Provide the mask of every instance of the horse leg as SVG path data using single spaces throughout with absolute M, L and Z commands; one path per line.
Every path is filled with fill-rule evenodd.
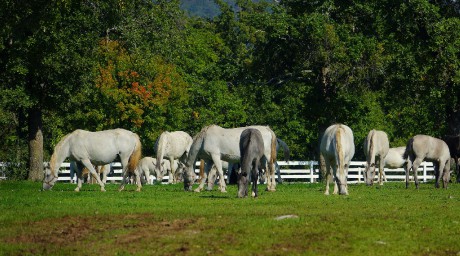
M 423 161 L 424 160 L 420 158 L 416 158 L 412 165 L 412 167 L 414 175 L 414 180 L 416 188 L 417 190 L 419 186 L 417 170 L 418 170 L 418 168 Z
M 326 161 L 326 171 L 325 175 L 326 183 L 325 195 L 329 195 L 329 185 L 332 174 L 331 173 L 331 168 L 330 164 Z
M 139 168 L 135 168 L 134 170 L 134 174 L 136 177 L 137 188 L 136 191 L 139 192 L 140 192 L 142 187 L 141 178 L 141 174 L 138 169 Z
M 75 174 L 76 172 L 77 182 L 77 186 L 75 190 L 77 192 L 79 192 L 82 186 L 83 177 L 82 172 L 83 167 L 80 163 L 76 164 L 76 170 Z
M 222 162 L 219 155 L 212 155 L 212 161 L 213 161 L 218 173 L 219 177 L 220 181 L 219 179 L 220 186 L 219 186 L 222 193 L 226 193 L 226 185 L 224 175 L 223 176 Z
M 412 164 L 413 160 L 411 156 L 409 154 L 405 168 L 406 180 L 406 190 L 409 186 L 409 184 L 410 176 L 409 178 L 410 171 L 412 168 Z
M 450 181 L 450 160 L 446 160 L 448 161 L 444 163 L 444 165 L 443 169 L 439 169 L 443 172 L 443 188 L 447 189 L 449 181 Z
M 214 185 L 217 178 L 217 170 L 215 166 L 209 169 L 209 165 L 207 163 L 205 166 L 205 170 L 207 168 L 208 173 L 207 178 L 207 190 L 210 191 L 212 190 Z M 205 178 L 204 180 L 206 180 Z
M 268 190 L 273 192 L 276 191 L 276 180 L 275 169 L 275 165 L 273 162 L 272 165 L 268 159 L 267 158 L 268 172 L 268 179 L 270 182 L 269 184 L 267 181 L 267 186 L 268 186 L 271 188 Z
M 204 171 L 202 175 L 202 177 L 200 181 L 199 187 L 194 190 L 194 192 L 201 192 L 204 188 L 205 184 L 208 179 L 210 170 L 209 167 L 210 166 L 212 166 L 212 163 L 206 163 L 205 166 Z
M 386 180 L 384 169 L 384 160 L 382 158 L 384 157 L 380 157 L 379 162 L 379 184 L 382 185 L 383 185 L 383 177 L 385 177 L 385 182 Z
M 97 182 L 100 186 L 101 187 L 101 191 L 105 192 L 105 186 L 102 182 L 99 176 L 98 171 L 97 173 L 93 166 L 89 160 L 90 159 L 84 159 L 86 160 L 82 160 L 82 164 L 88 169 L 91 175 L 95 178 Z
M 253 168 L 251 172 L 252 178 L 252 197 L 258 197 L 257 180 L 259 170 L 260 160 L 261 159 L 256 159 L 255 163 L 254 164 Z
M 172 183 L 175 184 L 177 183 L 176 176 L 176 169 L 174 165 L 174 159 L 173 157 L 169 157 L 170 165 L 170 167 L 171 171 L 170 169 L 171 176 L 170 180 L 172 180 Z

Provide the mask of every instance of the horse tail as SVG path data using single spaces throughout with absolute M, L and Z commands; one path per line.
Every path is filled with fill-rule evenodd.
M 274 165 L 277 157 L 277 152 L 276 147 L 277 139 L 275 133 L 269 127 L 269 130 L 271 134 L 271 146 L 270 163 L 270 168 L 273 168 Z M 273 174 L 274 172 L 276 170 L 273 170 Z
M 142 145 L 139 136 L 136 134 L 135 133 L 136 144 L 134 149 L 129 159 L 128 164 L 128 172 L 134 172 L 136 169 L 141 158 L 142 154 Z
M 335 136 L 336 138 L 335 143 L 336 141 L 336 154 L 338 158 L 338 162 L 337 162 L 339 170 L 339 173 L 343 173 L 345 171 L 343 170 L 344 164 L 344 159 L 342 143 L 341 142 L 342 138 L 342 134 L 343 128 L 339 125 L 336 130 Z
M 200 183 L 203 178 L 204 178 L 204 174 L 205 162 L 202 158 L 200 161 L 200 170 L 198 183 Z
M 414 138 L 411 138 L 408 142 L 404 153 L 403 155 L 403 159 L 407 159 L 411 153 L 412 151 L 412 149 Z
M 163 132 L 160 136 L 157 142 L 157 146 L 156 159 L 161 163 L 162 159 L 163 159 L 167 141 L 167 132 Z M 161 164 L 158 165 L 156 165 L 156 168 L 160 171 L 158 172 L 162 172 L 161 168 L 162 168 Z

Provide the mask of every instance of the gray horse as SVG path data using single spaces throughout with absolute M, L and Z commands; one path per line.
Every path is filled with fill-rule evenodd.
M 274 171 L 274 163 L 276 160 L 276 136 L 272 130 L 266 126 L 258 126 L 242 127 L 230 129 L 225 129 L 216 125 L 211 125 L 204 128 L 195 136 L 186 162 L 185 163 L 183 174 L 184 180 L 184 190 L 191 191 L 195 178 L 194 167 L 196 159 L 203 159 L 206 163 L 205 167 L 210 168 L 215 164 L 220 180 L 220 187 L 222 192 L 226 192 L 226 186 L 223 173 L 221 161 L 226 161 L 232 163 L 236 163 L 240 161 L 240 156 L 239 141 L 242 132 L 248 128 L 255 128 L 261 132 L 264 142 L 264 156 L 262 160 L 263 168 L 268 171 L 267 190 L 271 191 L 275 191 L 276 183 Z M 204 177 L 206 180 L 209 170 L 204 170 Z
M 450 176 L 450 153 L 447 144 L 442 140 L 426 135 L 417 135 L 410 139 L 406 147 L 405 158 L 407 158 L 407 164 L 405 169 L 406 173 L 406 189 L 409 185 L 409 173 L 412 168 L 413 171 L 416 188 L 418 188 L 417 170 L 420 164 L 425 160 L 433 162 L 435 171 L 436 182 L 434 187 L 439 188 L 439 182 L 442 175 L 443 179 L 443 187 L 447 188 L 448 183 Z
M 364 153 L 366 157 L 366 169 L 364 173 L 364 178 L 367 185 L 373 185 L 374 180 L 375 176 L 375 170 L 377 163 L 379 168 L 379 184 L 383 186 L 384 166 L 384 160 L 389 150 L 389 142 L 387 134 L 385 132 L 377 130 L 371 130 L 366 138 L 364 142 Z
M 241 157 L 240 162 L 241 169 L 237 172 L 238 188 L 238 197 L 241 198 L 248 196 L 248 189 L 249 179 L 248 175 L 251 175 L 253 196 L 256 197 L 258 196 L 257 184 L 260 162 L 264 154 L 264 143 L 262 135 L 260 131 L 256 129 L 250 128 L 243 131 L 241 135 L 239 144 Z

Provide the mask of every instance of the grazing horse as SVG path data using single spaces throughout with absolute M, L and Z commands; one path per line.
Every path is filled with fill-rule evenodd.
M 168 159 L 172 163 L 173 163 L 175 159 L 179 159 L 181 163 L 185 162 L 187 156 L 191 145 L 193 141 L 191 136 L 185 132 L 181 131 L 170 132 L 164 131 L 157 140 L 155 144 L 156 159 Z M 176 169 L 172 164 L 171 168 L 169 178 L 169 183 L 176 183 Z M 161 165 L 155 165 L 159 172 L 163 173 Z
M 402 146 L 403 147 L 390 148 L 387 155 L 386 156 L 384 162 L 384 167 L 391 169 L 395 169 L 400 168 L 406 163 L 406 158 L 405 160 L 404 155 L 406 147 Z
M 243 131 L 241 135 L 239 144 L 241 157 L 240 162 L 241 169 L 237 172 L 238 188 L 238 197 L 241 198 L 248 196 L 248 189 L 249 179 L 248 175 L 251 175 L 252 185 L 252 192 L 254 197 L 258 197 L 257 183 L 260 161 L 264 154 L 264 143 L 261 132 L 258 129 L 250 128 Z
M 163 178 L 164 174 L 164 173 L 160 172 L 156 167 L 157 163 L 157 159 L 156 158 L 148 157 L 143 157 L 139 162 L 138 166 L 138 170 L 139 174 L 144 175 L 146 179 L 148 184 L 153 184 L 153 182 L 149 182 L 150 172 L 156 173 L 155 174 L 156 179 L 161 182 Z M 163 165 L 164 170 L 170 170 L 170 165 L 168 160 L 162 158 L 161 165 Z
M 45 176 L 43 184 L 43 189 L 48 190 L 53 187 L 58 178 L 58 170 L 64 160 L 69 157 L 71 161 L 76 161 L 78 166 L 77 170 L 86 167 L 97 181 L 101 188 L 101 191 L 105 191 L 104 185 L 96 171 L 93 165 L 103 165 L 112 163 L 118 156 L 121 162 L 123 170 L 123 180 L 119 190 L 123 190 L 128 172 L 134 172 L 138 178 L 138 186 L 137 191 L 141 190 L 140 178 L 137 172 L 136 168 L 141 155 L 141 143 L 138 135 L 127 130 L 121 129 L 108 130 L 96 132 L 91 132 L 83 130 L 76 130 L 62 138 L 56 146 L 50 160 L 49 167 L 45 171 Z M 80 191 L 81 185 L 80 181 L 75 191 Z
M 349 164 L 355 152 L 354 139 L 352 130 L 348 126 L 341 124 L 336 124 L 327 128 L 321 140 L 320 151 L 325 160 L 326 170 L 326 189 L 325 194 L 329 196 L 329 178 L 332 174 L 334 181 L 334 194 L 348 195 L 347 184 L 347 179 Z
M 277 153 L 282 146 L 284 154 L 284 159 L 285 161 L 289 161 L 290 155 L 290 150 L 288 146 L 285 142 L 278 138 L 277 137 L 276 146 Z M 217 170 L 214 164 L 209 172 L 207 177 L 208 181 L 208 190 L 212 190 L 213 185 L 214 183 L 217 178 L 216 174 Z M 226 169 L 227 173 L 227 184 L 231 184 L 230 180 L 232 176 L 235 165 L 232 164 L 225 161 L 222 161 L 222 167 L 225 172 Z M 282 183 L 282 180 L 280 171 L 280 167 L 276 161 L 275 163 L 275 170 L 278 177 L 277 180 L 278 183 Z M 262 173 L 260 175 L 260 179 L 261 183 L 263 183 L 265 179 L 264 175 L 266 174 Z M 203 185 L 199 184 L 202 190 L 204 186 L 204 182 Z
M 455 163 L 457 179 L 457 183 L 460 183 L 460 165 L 459 161 L 460 155 L 460 136 L 454 136 L 448 135 L 443 138 L 449 148 L 450 154 L 453 159 L 454 159 Z
M 389 142 L 387 134 L 385 132 L 376 130 L 371 130 L 368 134 L 364 142 L 364 153 L 366 157 L 366 162 L 367 164 L 364 173 L 364 179 L 367 185 L 373 185 L 375 174 L 375 168 L 378 163 L 379 169 L 379 184 L 383 186 L 384 166 L 384 160 L 389 150 Z
M 450 176 L 450 153 L 447 144 L 442 140 L 426 135 L 416 135 L 408 141 L 405 153 L 405 159 L 407 156 L 407 164 L 405 169 L 406 175 L 406 189 L 409 185 L 409 173 L 412 168 L 416 187 L 418 190 L 418 185 L 417 170 L 420 164 L 425 160 L 433 162 L 434 166 L 436 182 L 434 187 L 439 188 L 439 182 L 442 175 L 443 179 L 443 187 L 447 188 L 448 183 Z
M 230 163 L 238 163 L 240 160 L 239 142 L 241 134 L 246 128 L 255 128 L 261 132 L 264 142 L 264 156 L 262 159 L 263 166 L 269 173 L 269 177 L 267 185 L 267 190 L 271 191 L 275 191 L 276 183 L 274 175 L 274 163 L 276 160 L 276 136 L 272 130 L 267 126 L 255 126 L 226 129 L 216 125 L 211 125 L 202 129 L 194 138 L 189 154 L 185 163 L 183 174 L 184 178 L 184 190 L 190 191 L 195 180 L 194 165 L 197 158 L 202 159 L 206 162 L 206 169 L 203 176 L 206 178 L 213 163 L 216 165 L 220 179 L 220 184 L 221 192 L 226 192 L 226 186 L 222 169 L 221 159 Z

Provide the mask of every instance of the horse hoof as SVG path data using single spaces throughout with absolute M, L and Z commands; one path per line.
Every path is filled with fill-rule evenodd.
M 73 191 L 78 192 L 80 192 L 80 190 L 81 189 L 77 188 Z
M 101 192 L 105 192 L 107 191 L 103 188 L 101 188 Z
M 222 189 L 221 192 L 222 193 L 227 193 L 226 189 Z
M 198 188 L 194 190 L 194 192 L 199 193 L 201 192 L 201 189 Z

